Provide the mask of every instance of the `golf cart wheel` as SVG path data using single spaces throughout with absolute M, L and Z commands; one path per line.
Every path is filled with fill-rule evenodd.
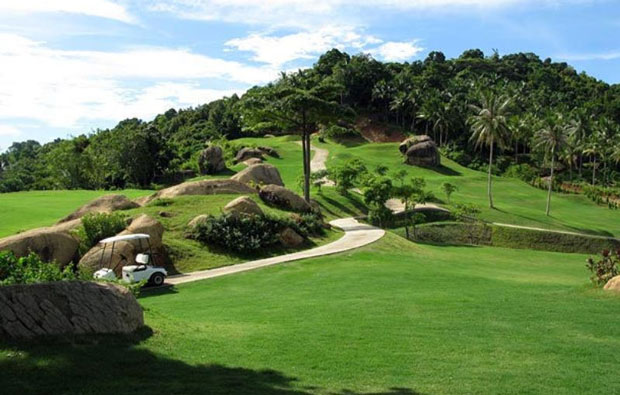
M 159 286 L 163 285 L 165 279 L 163 274 L 159 273 L 156 273 L 152 275 L 150 279 L 150 283 L 155 286 Z

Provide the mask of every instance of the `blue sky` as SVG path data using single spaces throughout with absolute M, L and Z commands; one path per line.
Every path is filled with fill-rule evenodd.
M 406 61 L 422 59 L 432 50 L 441 50 L 449 57 L 456 57 L 466 49 L 479 48 L 489 55 L 495 48 L 501 54 L 523 51 L 562 61 L 609 83 L 620 83 L 620 2 L 616 0 L 216 0 L 0 0 L 0 153 L 14 141 L 34 139 L 44 142 L 112 126 L 128 116 L 148 119 L 170 108 L 194 106 L 273 80 L 280 70 L 291 70 L 312 65 L 320 54 L 335 46 L 352 54 L 366 52 L 381 60 Z

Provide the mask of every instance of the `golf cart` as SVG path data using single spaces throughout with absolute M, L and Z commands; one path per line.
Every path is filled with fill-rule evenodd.
M 129 283 L 135 283 L 144 280 L 153 285 L 158 286 L 162 285 L 167 275 L 167 271 L 161 267 L 152 266 L 153 254 L 150 242 L 150 236 L 147 234 L 130 234 L 111 237 L 100 241 L 103 247 L 100 264 L 101 269 L 97 270 L 94 274 L 94 279 L 116 280 L 115 270 L 122 265 L 122 281 Z M 140 251 L 144 251 L 143 241 L 146 240 L 148 247 L 148 253 L 138 253 L 135 258 L 135 265 L 124 265 L 128 263 L 127 257 L 119 253 L 121 260 L 112 268 L 110 267 L 113 261 L 115 246 L 117 242 L 130 242 L 138 240 L 140 247 Z M 109 260 L 104 268 L 103 264 L 107 247 L 111 249 L 109 256 Z

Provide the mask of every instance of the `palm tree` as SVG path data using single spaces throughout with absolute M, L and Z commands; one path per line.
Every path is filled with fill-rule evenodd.
M 535 137 L 536 141 L 536 147 L 544 149 L 546 155 L 550 156 L 551 162 L 550 173 L 550 177 L 548 185 L 548 190 L 546 210 L 546 215 L 550 216 L 550 211 L 551 195 L 554 177 L 555 158 L 556 152 L 561 150 L 564 146 L 566 144 L 567 136 L 573 126 L 569 123 L 564 122 L 561 115 L 555 115 L 557 116 L 548 117 L 542 128 L 537 132 Z
M 510 111 L 511 99 L 505 95 L 497 95 L 493 93 L 481 94 L 481 106 L 469 105 L 475 111 L 475 115 L 471 116 L 468 120 L 472 128 L 472 134 L 470 141 L 474 141 L 476 149 L 483 144 L 489 147 L 488 188 L 489 207 L 494 209 L 492 194 L 492 169 L 494 149 L 495 146 L 502 148 L 506 147 L 510 136 L 510 130 L 508 126 L 508 118 Z
M 583 153 L 590 156 L 594 160 L 591 162 L 592 166 L 592 180 L 591 185 L 595 185 L 596 183 L 597 158 L 600 153 L 601 149 L 600 144 L 600 136 L 595 131 L 589 138 L 585 144 L 585 148 L 583 151 Z

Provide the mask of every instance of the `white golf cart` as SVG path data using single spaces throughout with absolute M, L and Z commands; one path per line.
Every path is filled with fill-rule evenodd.
M 150 236 L 147 234 L 130 234 L 128 235 L 115 236 L 100 241 L 103 247 L 100 264 L 101 269 L 97 270 L 94 274 L 94 279 L 99 279 L 116 280 L 115 270 L 122 265 L 122 281 L 130 283 L 134 283 L 146 280 L 150 284 L 157 286 L 163 285 L 167 272 L 163 267 L 152 266 L 153 254 L 150 242 Z M 120 253 L 120 260 L 114 267 L 110 267 L 113 261 L 115 246 L 117 242 L 130 242 L 138 240 L 140 247 L 140 251 L 145 251 L 143 241 L 146 240 L 148 247 L 148 253 L 138 253 L 135 258 L 135 265 L 126 265 L 129 259 Z M 103 268 L 103 260 L 105 259 L 107 247 L 111 249 L 107 264 Z

